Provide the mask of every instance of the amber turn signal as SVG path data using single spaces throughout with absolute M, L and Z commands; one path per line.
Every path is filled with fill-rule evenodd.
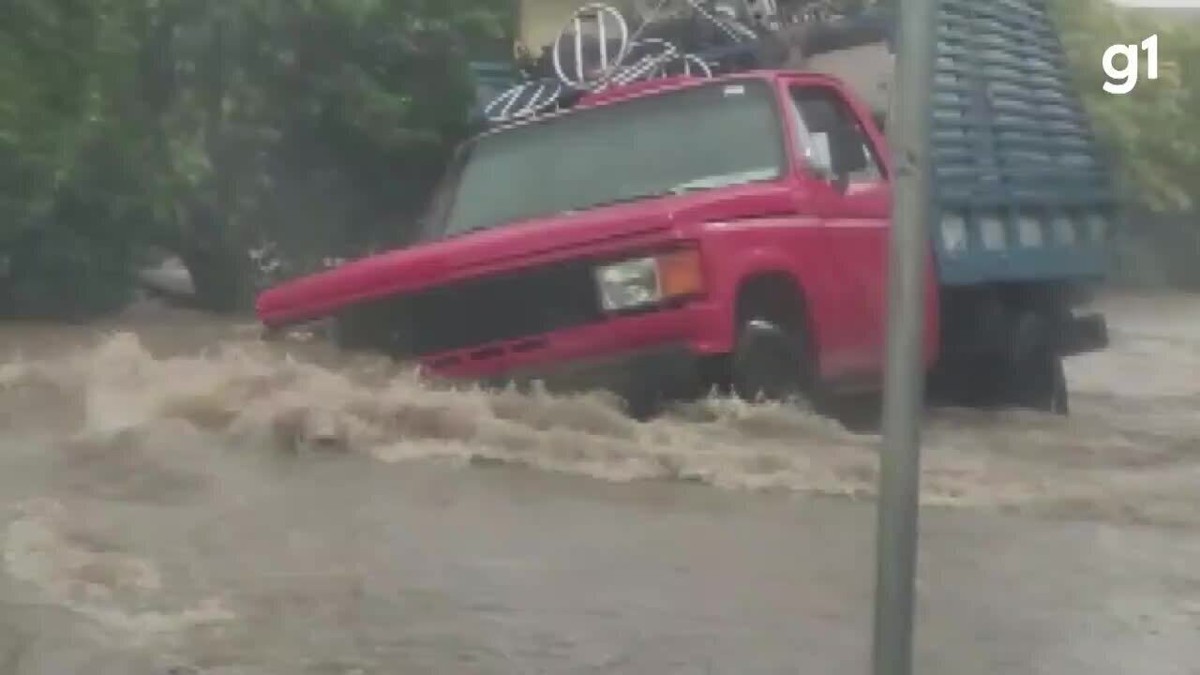
M 701 294 L 704 289 L 704 280 L 700 252 L 693 248 L 686 248 L 656 256 L 661 294 L 662 298 L 676 298 Z

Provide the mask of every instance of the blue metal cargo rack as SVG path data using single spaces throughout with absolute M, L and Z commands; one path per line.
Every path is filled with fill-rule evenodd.
M 943 285 L 1012 281 L 1095 280 L 1106 274 L 1109 243 L 1118 208 L 1108 164 L 1072 84 L 1064 50 L 1042 0 L 939 0 L 931 128 L 933 241 Z

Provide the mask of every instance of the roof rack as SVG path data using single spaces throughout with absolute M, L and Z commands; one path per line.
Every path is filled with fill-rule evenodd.
M 796 51 L 803 57 L 815 47 L 820 50 L 822 39 L 794 39 L 810 28 L 825 36 L 846 17 L 864 15 L 882 3 L 875 0 L 633 0 L 634 10 L 625 12 L 606 2 L 594 2 L 577 9 L 568 19 L 553 43 L 523 71 L 523 78 L 483 105 L 482 112 L 486 124 L 504 124 L 570 109 L 582 101 L 594 102 L 610 96 L 612 91 L 651 80 L 686 77 L 704 78 L 784 65 Z

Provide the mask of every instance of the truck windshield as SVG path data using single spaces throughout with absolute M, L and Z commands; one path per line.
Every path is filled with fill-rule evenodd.
M 765 81 L 748 79 L 714 83 L 589 109 L 481 137 L 460 154 L 430 221 L 438 236 L 451 236 L 532 218 L 656 196 L 775 179 L 783 174 L 786 158 L 778 112 L 770 86 Z

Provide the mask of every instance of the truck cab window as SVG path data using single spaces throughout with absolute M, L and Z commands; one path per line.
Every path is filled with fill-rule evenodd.
M 819 86 L 795 86 L 790 89 L 790 114 L 795 122 L 797 130 L 797 152 L 819 171 L 833 171 L 839 167 L 852 167 L 844 177 L 850 185 L 881 182 L 885 173 L 873 146 L 860 121 L 846 102 L 834 90 Z

